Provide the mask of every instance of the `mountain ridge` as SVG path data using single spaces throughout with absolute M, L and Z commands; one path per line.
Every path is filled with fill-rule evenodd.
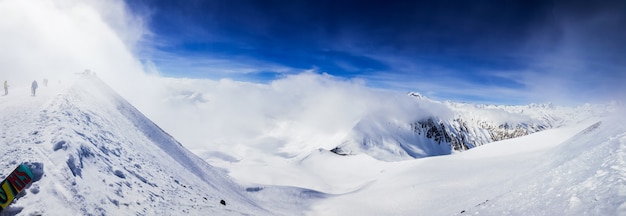
M 260 206 L 257 201 L 249 196 L 243 187 L 236 184 L 222 171 L 213 167 L 187 150 L 173 138 L 152 122 L 95 76 L 80 76 L 72 85 L 43 88 L 36 97 L 14 96 L 3 98 L 2 134 L 7 153 L 1 157 L 0 167 L 10 172 L 14 165 L 23 162 L 42 164 L 43 177 L 38 181 L 34 182 L 26 192 L 11 205 L 9 212 L 24 214 L 64 214 L 68 215 L 123 214 L 151 215 L 164 213 L 177 214 L 190 214 L 269 215 L 274 214 Z

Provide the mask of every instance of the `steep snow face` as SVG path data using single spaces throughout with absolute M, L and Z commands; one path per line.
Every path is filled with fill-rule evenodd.
M 354 128 L 344 142 L 331 150 L 339 155 L 358 154 L 367 154 L 380 160 L 393 161 L 448 154 L 459 151 L 463 151 L 492 142 L 523 136 L 547 129 L 575 123 L 591 118 L 606 115 L 616 109 L 614 105 L 586 105 L 574 108 L 564 107 L 558 107 L 551 104 L 520 106 L 483 105 L 448 102 L 440 102 L 431 100 L 418 93 L 412 93 L 408 95 L 417 99 L 414 117 L 405 119 L 391 118 L 387 115 L 371 115 L 361 120 Z M 430 110 L 434 114 L 433 108 L 437 108 L 439 113 L 452 113 L 445 115 L 430 115 L 421 110 Z
M 620 116 L 613 119 L 608 119 L 595 123 L 557 147 L 548 151 L 541 156 L 544 160 L 524 183 L 523 187 L 517 187 L 489 201 L 483 205 L 479 205 L 469 208 L 467 212 L 491 215 L 517 215 L 521 214 L 536 215 L 626 215 L 626 128 L 624 122 L 626 118 Z
M 163 214 L 222 215 L 262 215 L 273 214 L 259 206 L 247 193 L 244 188 L 234 183 L 222 172 L 191 153 L 95 77 L 82 76 L 71 86 L 52 85 L 40 88 L 37 97 L 28 96 L 26 89 L 15 89 L 0 99 L 0 130 L 3 153 L 0 157 L 3 178 L 20 163 L 27 162 L 43 165 L 36 170 L 43 173 L 41 179 L 33 183 L 23 196 L 16 200 L 6 211 L 13 213 L 55 215 L 159 215 Z M 295 195 L 299 190 L 292 190 Z

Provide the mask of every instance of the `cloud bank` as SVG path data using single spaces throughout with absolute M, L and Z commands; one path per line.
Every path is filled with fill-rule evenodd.
M 188 147 L 195 151 L 210 151 L 226 153 L 235 158 L 246 158 L 252 155 L 278 155 L 289 158 L 308 153 L 319 148 L 332 149 L 345 140 L 357 124 L 364 119 L 379 118 L 387 120 L 411 121 L 421 117 L 434 114 L 442 116 L 450 115 L 444 107 L 419 106 L 416 100 L 404 94 L 368 88 L 362 80 L 341 78 L 313 72 L 306 72 L 296 75 L 290 75 L 266 84 L 259 84 L 222 79 L 217 81 L 211 80 L 167 78 L 159 79 L 158 84 L 163 87 L 160 91 L 161 98 L 153 105 L 144 109 L 146 113 Z

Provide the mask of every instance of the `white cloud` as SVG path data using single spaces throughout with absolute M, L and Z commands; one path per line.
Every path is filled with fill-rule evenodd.
M 262 72 L 270 72 L 278 74 L 284 74 L 293 73 L 295 69 L 278 64 L 242 56 L 234 56 L 226 57 L 205 53 L 201 54 L 185 53 L 175 53 L 162 51 L 154 49 L 144 51 L 143 55 L 159 66 L 159 69 L 169 76 L 174 77 L 199 77 L 213 79 L 218 79 L 228 77 L 235 79 Z
M 290 156 L 297 153 L 307 153 L 318 148 L 332 148 L 340 144 L 357 123 L 366 117 L 381 115 L 386 119 L 396 119 L 409 120 L 426 114 L 427 110 L 437 110 L 436 108 L 418 107 L 415 100 L 403 94 L 369 88 L 362 80 L 346 80 L 328 75 L 309 72 L 305 72 L 295 75 L 290 75 L 267 84 L 259 84 L 222 79 L 218 81 L 211 80 L 162 78 L 157 85 L 165 87 L 160 91 L 161 99 L 149 106 L 144 106 L 147 115 L 191 149 L 219 151 L 230 154 L 236 158 L 248 157 L 255 154 L 264 154 Z
M 401 72 L 396 73 L 390 72 L 382 72 L 361 76 L 365 79 L 370 80 L 370 85 L 379 86 L 392 89 L 410 91 L 417 91 L 431 98 L 439 100 L 451 100 L 468 102 L 506 104 L 523 104 L 530 99 L 532 93 L 525 91 L 525 87 L 517 87 L 513 88 L 496 84 L 491 84 L 473 82 L 454 75 L 448 72 L 444 69 L 431 71 L 424 71 L 416 66 L 413 68 L 406 68 Z M 489 76 L 498 77 L 509 80 L 498 72 L 491 72 L 487 75 L 486 71 L 483 76 Z M 509 74 L 518 74 L 516 73 L 506 73 Z M 514 80 L 516 78 L 509 78 Z
M 0 52 L 0 79 L 7 80 L 15 86 L 26 85 L 33 79 L 41 80 L 46 77 L 52 81 L 71 79 L 75 73 L 89 69 L 94 72 L 117 90 L 123 92 L 139 88 L 133 82 L 143 75 L 141 63 L 134 57 L 132 49 L 143 33 L 143 29 L 140 19 L 134 18 L 125 8 L 124 2 L 120 0 L 94 1 L 62 0 L 42 0 L 34 1 L 6 0 L 0 2 Z

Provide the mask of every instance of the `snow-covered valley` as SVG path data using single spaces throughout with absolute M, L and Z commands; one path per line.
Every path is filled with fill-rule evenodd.
M 28 89 L 14 89 L 0 100 L 2 144 L 6 152 L 0 161 L 3 177 L 20 163 L 26 162 L 39 165 L 35 171 L 42 175 L 2 214 L 15 215 L 322 215 L 626 215 L 626 126 L 618 106 L 587 105 L 577 108 L 541 106 L 492 107 L 444 102 L 415 102 L 416 110 L 429 111 L 428 107 L 450 107 L 446 124 L 452 125 L 458 119 L 482 118 L 476 121 L 464 120 L 468 126 L 486 122 L 495 127 L 504 122 L 540 126 L 544 127 L 523 136 L 497 141 L 493 140 L 456 151 L 450 142 L 439 142 L 416 131 L 413 124 L 421 118 L 397 118 L 378 113 L 356 122 L 350 131 L 341 131 L 337 137 L 311 137 L 315 142 L 271 143 L 280 142 L 281 131 L 293 131 L 279 123 L 269 132 L 278 138 L 259 140 L 256 147 L 243 142 L 232 142 L 227 148 L 208 145 L 203 149 L 194 146 L 194 154 L 166 132 L 146 117 L 96 77 L 80 76 L 74 82 L 42 88 L 36 97 L 27 96 Z M 405 141 L 412 142 L 414 150 L 426 153 L 414 159 L 405 153 L 389 151 Z M 370 142 L 378 148 L 363 148 L 345 141 L 377 136 L 382 142 Z M 336 146 L 343 146 L 344 154 L 331 151 Z M 302 134 L 294 134 L 293 140 L 306 139 Z M 485 128 L 484 139 L 494 139 Z M 482 133 L 466 133 L 467 138 Z

